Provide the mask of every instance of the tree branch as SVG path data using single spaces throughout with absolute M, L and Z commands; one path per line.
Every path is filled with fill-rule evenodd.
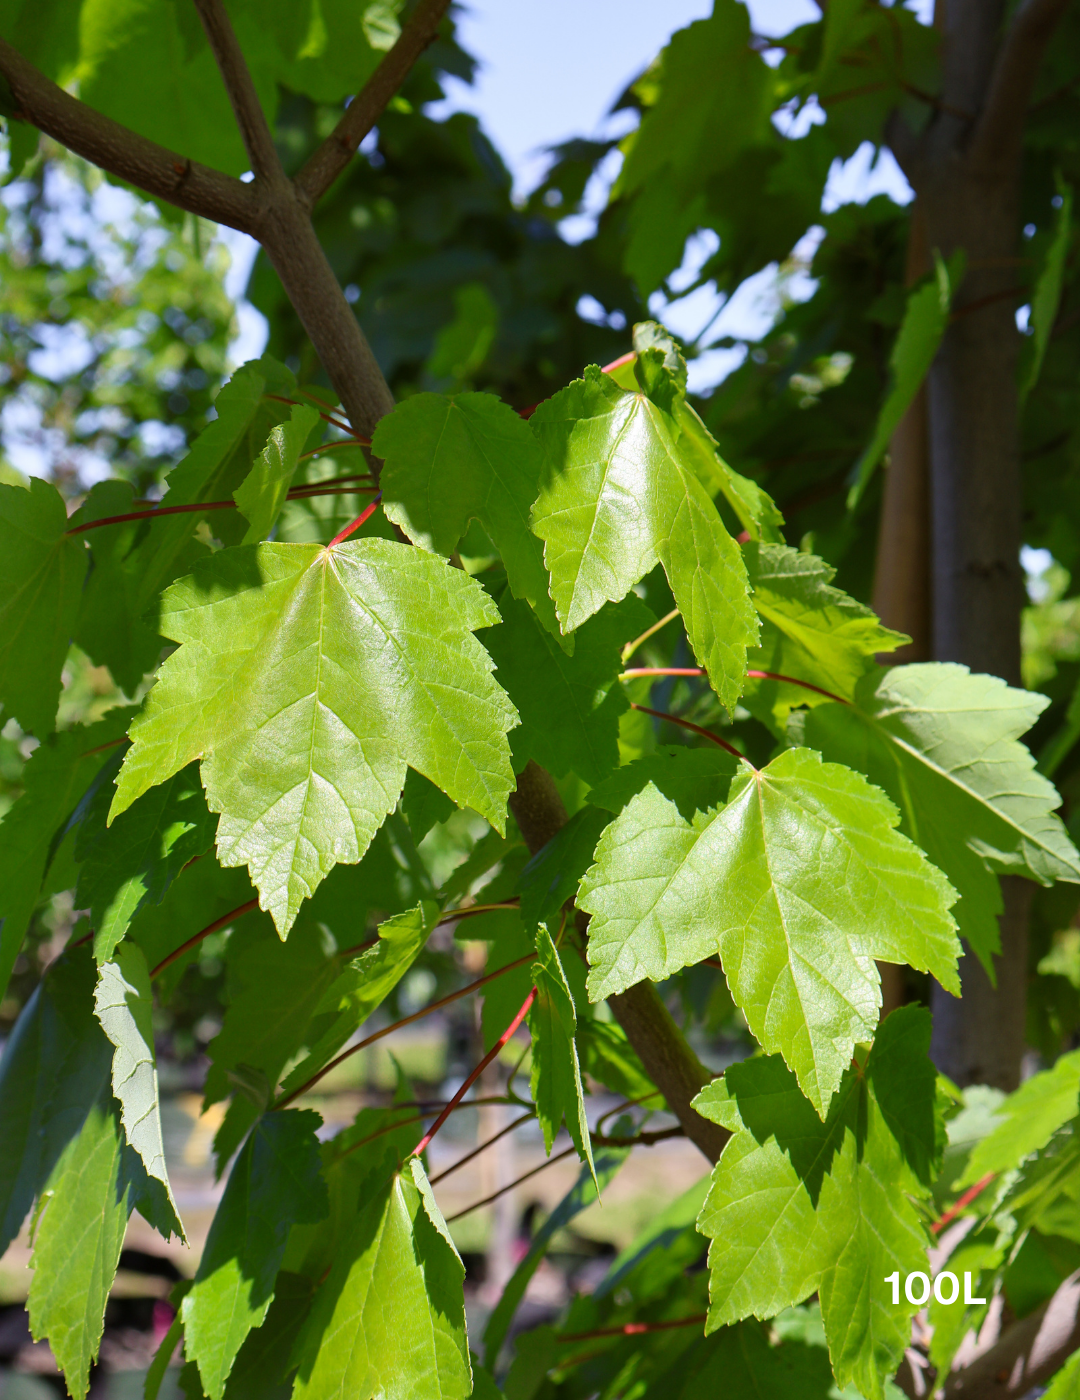
M 1023 118 L 1028 106 L 1033 86 L 1049 40 L 1071 0 L 1023 0 L 1004 39 L 993 70 L 985 102 L 972 138 L 971 153 L 976 163 L 995 162 L 1011 147 L 1019 149 Z
M 271 184 L 284 183 L 286 179 L 269 126 L 247 64 L 228 15 L 221 0 L 195 0 L 195 5 L 219 69 L 255 176 Z
M 303 166 L 295 181 L 302 202 L 310 209 L 344 170 L 364 138 L 373 127 L 423 51 L 435 38 L 440 24 L 449 7 L 450 0 L 420 0 L 397 40 L 382 60 L 365 85 L 349 105 L 335 129 Z
M 0 72 L 7 81 L 17 104 L 17 117 L 30 123 L 66 147 L 115 176 L 192 213 L 252 234 L 261 223 L 262 208 L 261 195 L 254 187 L 210 167 L 192 161 L 132 131 L 66 93 L 29 63 L 18 51 L 0 37 Z
M 1050 1379 L 1080 1345 L 1080 1269 L 1064 1280 L 1048 1302 L 1005 1332 L 996 1343 L 965 1368 L 951 1374 L 944 1382 L 944 1400 L 1018 1400 L 1038 1385 Z

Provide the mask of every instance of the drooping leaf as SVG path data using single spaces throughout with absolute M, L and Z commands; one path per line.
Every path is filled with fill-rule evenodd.
M 152 1223 L 167 1240 L 172 1234 L 185 1238 L 168 1177 L 162 1135 L 153 1023 L 153 998 L 145 956 L 136 944 L 123 944 L 113 959 L 101 965 L 95 995 L 95 1013 L 114 1049 L 111 1076 L 113 1093 L 120 1106 L 122 1124 L 127 1144 L 140 1156 L 151 1184 L 155 1208 Z
M 211 1227 L 193 1287 L 181 1304 L 187 1356 L 197 1362 L 202 1383 L 211 1400 L 220 1400 L 235 1358 L 249 1332 L 264 1323 L 274 1292 L 274 1284 L 292 1225 L 317 1222 L 327 1214 L 328 1202 L 315 1133 L 321 1122 L 318 1114 L 308 1110 L 286 1110 L 264 1115 L 250 1135 L 234 1165 Z
M 597 1153 L 592 1168 L 583 1164 L 575 1184 L 554 1209 L 533 1236 L 528 1252 L 518 1265 L 487 1322 L 484 1334 L 485 1361 L 489 1368 L 494 1368 L 516 1312 L 530 1281 L 543 1259 L 556 1233 L 597 1198 L 618 1172 L 629 1153 L 629 1149 L 606 1147 Z
M 577 1020 L 573 999 L 558 952 L 547 929 L 539 928 L 537 936 L 538 961 L 533 964 L 532 975 L 537 994 L 528 1016 L 532 1045 L 532 1060 L 530 1086 L 548 1155 L 564 1120 L 571 1138 L 581 1157 L 595 1173 L 590 1135 L 575 1039 Z
M 1000 950 L 997 917 L 1003 905 L 994 872 L 1025 874 L 1047 885 L 1057 880 L 1080 881 L 1080 857 L 1054 811 L 1060 800 L 1053 786 L 1036 771 L 1031 754 L 1019 740 L 1048 702 L 1039 694 L 1012 688 L 996 677 L 969 673 L 965 666 L 924 662 L 869 674 L 857 687 L 854 706 L 822 705 L 789 719 L 789 738 L 821 750 L 826 758 L 857 768 L 887 792 L 900 809 L 903 829 L 945 873 L 961 897 L 954 910 L 960 932 L 990 971 L 992 955 Z
M 37 1194 L 41 1191 L 66 1147 L 79 1135 L 89 1110 L 108 1082 L 112 1049 L 93 1013 L 95 972 L 89 947 L 66 950 L 50 967 L 22 1011 L 0 1057 L 0 1243 L 2 1254 L 18 1233 Z
M 575 895 L 581 878 L 591 863 L 597 842 L 610 819 L 609 814 L 587 804 L 573 815 L 550 841 L 528 861 L 518 880 L 522 924 L 530 935 L 535 933 L 537 925 L 556 918 L 564 903 Z
M 44 738 L 54 727 L 61 686 L 61 674 L 75 626 L 88 561 L 84 541 L 67 533 L 69 523 L 63 499 L 54 486 L 35 476 L 27 490 L 0 482 L 0 701 L 7 716 L 13 716 L 24 729 Z
M 249 1333 L 237 1355 L 225 1386 L 224 1400 L 288 1400 L 291 1390 L 291 1374 L 295 1368 L 291 1353 L 309 1314 L 315 1291 L 311 1279 L 281 1270 L 274 1283 L 274 1295 L 263 1324 Z
M 47 1182 L 44 1210 L 37 1227 L 32 1265 L 35 1271 L 28 1298 L 31 1332 L 37 1341 L 47 1337 L 74 1400 L 87 1396 L 89 1366 L 98 1354 L 103 1328 L 105 1307 L 115 1274 L 130 1213 L 123 1163 L 124 1147 L 121 1127 L 107 1091 L 90 1105 L 79 1135 L 70 1141 Z
M 709 1331 L 749 1316 L 769 1317 L 818 1291 L 833 1368 L 840 1386 L 853 1384 L 870 1400 L 882 1400 L 885 1379 L 894 1373 L 910 1340 L 910 1318 L 916 1307 L 904 1299 L 895 1307 L 883 1279 L 898 1268 L 901 1276 L 926 1268 L 927 1231 L 911 1199 L 927 1198 L 942 1142 L 935 1118 L 935 1073 L 927 1057 L 931 1020 L 923 1009 L 906 1006 L 883 1021 L 868 1057 L 848 1071 L 823 1123 L 800 1093 L 795 1078 L 777 1056 L 751 1060 L 732 1066 L 694 1100 L 699 1112 L 734 1132 L 713 1172 L 712 1184 L 698 1226 L 711 1239 Z
M 1038 380 L 1057 316 L 1063 288 L 1066 262 L 1072 238 L 1072 209 L 1073 195 L 1071 187 L 1058 177 L 1058 188 L 1060 202 L 1052 238 L 1039 271 L 1031 301 L 1030 321 L 1031 343 L 1023 360 L 1019 388 L 1021 409 Z
M 745 764 L 731 785 L 727 805 L 690 823 L 651 784 L 632 801 L 601 837 L 595 864 L 583 882 L 577 903 L 591 914 L 589 996 L 597 1001 L 648 977 L 657 982 L 683 967 L 719 954 L 734 998 L 766 1052 L 779 1051 L 822 1118 L 858 1043 L 873 1038 L 881 998 L 875 957 L 931 971 L 948 989 L 959 992 L 956 968 L 959 946 L 948 910 L 955 897 L 947 881 L 896 828 L 900 816 L 884 794 L 854 772 L 803 749 L 784 752 L 760 772 Z
M 484 643 L 496 664 L 498 676 L 520 716 L 520 726 L 512 732 L 510 743 L 515 772 L 524 768 L 530 757 L 558 778 L 575 771 L 586 783 L 598 783 L 618 764 L 618 719 L 630 706 L 617 677 L 622 669 L 621 645 L 639 635 L 655 620 L 649 610 L 633 596 L 608 605 L 578 628 L 573 656 L 565 654 L 528 605 L 514 600 L 505 591 L 498 600 L 503 622 L 485 633 Z
M 172 882 L 190 861 L 207 854 L 213 843 L 216 820 L 208 810 L 195 763 L 189 765 L 143 796 L 109 828 L 105 824 L 112 796 L 111 787 L 100 787 L 89 805 L 76 840 L 76 857 L 81 862 L 76 896 L 77 907 L 89 909 L 94 930 L 94 952 L 99 962 L 107 961 L 127 931 L 133 917 L 144 904 L 160 903 Z
M 851 701 L 859 680 L 874 667 L 874 654 L 890 652 L 908 640 L 904 635 L 884 627 L 869 608 L 830 585 L 835 572 L 824 560 L 781 545 L 749 545 L 743 546 L 754 602 L 762 624 L 759 646 L 748 654 L 748 668 L 793 677 L 818 690 L 769 679 L 750 679 L 742 703 L 783 723 L 792 707 L 821 705 L 834 696 Z
M 390 1400 L 466 1400 L 473 1389 L 461 1286 L 465 1271 L 429 1189 L 420 1159 L 414 1158 L 365 1204 L 349 1235 L 340 1244 L 328 1279 L 319 1291 L 298 1346 L 299 1372 L 293 1393 L 294 1400 L 323 1400 L 327 1396 L 385 1396 Z
M 401 793 L 407 764 L 424 773 L 460 805 L 473 807 L 501 829 L 513 780 L 506 734 L 516 720 L 510 701 L 491 677 L 492 663 L 470 632 L 498 620 L 494 606 L 472 579 L 420 550 L 370 537 L 333 547 L 273 544 L 220 551 L 167 591 L 163 600 L 162 630 L 183 644 L 164 665 L 144 712 L 132 727 L 133 745 L 120 772 L 112 819 L 144 792 L 198 757 L 210 807 L 219 813 L 217 856 L 224 866 L 246 865 L 282 936 L 287 934 L 301 905 L 338 861 L 357 863 Z
M 996 1123 L 991 1132 L 975 1145 L 963 1174 L 956 1184 L 957 1190 L 979 1181 L 988 1173 L 1002 1173 L 1016 1167 L 1023 1159 L 1047 1144 L 1055 1132 L 1080 1113 L 1080 1050 L 1065 1053 L 1051 1068 L 1029 1078 L 1000 1105 L 994 1115 Z
M 71 816 L 97 774 L 110 759 L 124 734 L 132 712 L 127 709 L 116 709 L 92 726 L 78 726 L 46 739 L 33 753 L 22 774 L 23 794 L 0 823 L 0 996 L 6 988 L 54 849 L 54 839 Z
M 732 708 L 743 685 L 746 649 L 757 640 L 757 622 L 749 600 L 743 560 L 679 441 L 679 428 L 668 409 L 679 393 L 663 366 L 661 351 L 653 349 L 638 356 L 639 378 L 652 387 L 656 402 L 643 388 L 629 393 L 595 367 L 537 409 L 530 422 L 543 451 L 544 476 L 532 516 L 534 532 L 545 542 L 545 561 L 551 577 L 551 592 L 562 628 L 572 632 L 609 601 L 618 601 L 658 562 L 662 562 L 695 653 L 725 707 Z
M 390 993 L 418 956 L 439 919 L 441 910 L 434 901 L 422 901 L 416 908 L 395 916 L 380 925 L 377 944 L 353 959 L 327 988 L 315 1010 L 316 1028 L 324 1017 L 325 1024 L 304 1060 L 292 1071 L 282 1087 L 283 1094 L 290 1093 L 325 1065 Z
M 966 258 L 962 250 L 953 255 L 947 264 L 935 250 L 935 274 L 909 293 L 903 319 L 890 356 L 892 383 L 889 393 L 879 412 L 873 436 L 856 465 L 854 482 L 847 497 L 849 510 L 857 506 L 896 428 L 927 375 L 948 324 L 953 292 L 963 279 Z
M 319 412 L 313 407 L 300 403 L 293 407 L 289 421 L 272 427 L 266 445 L 241 484 L 233 493 L 239 510 L 250 523 L 242 544 L 257 543 L 267 538 L 273 528 L 285 500 L 302 451 L 313 429 L 319 423 Z
M 373 453 L 386 462 L 380 482 L 387 516 L 399 525 L 413 543 L 447 558 L 455 550 L 471 519 L 479 520 L 501 555 L 513 597 L 527 601 L 544 628 L 558 637 L 559 628 L 548 592 L 541 545 L 530 529 L 530 510 L 538 492 L 541 463 L 535 439 L 524 419 L 491 394 L 464 393 L 452 396 L 417 393 L 380 421 L 373 440 Z

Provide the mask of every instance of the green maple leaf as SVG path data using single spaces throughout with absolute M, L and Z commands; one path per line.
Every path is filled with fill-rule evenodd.
M 285 502 L 301 453 L 312 431 L 319 423 L 319 411 L 308 405 L 300 404 L 293 407 L 290 420 L 272 428 L 266 445 L 242 483 L 233 493 L 239 510 L 250 523 L 242 544 L 258 543 L 269 535 Z
M 504 594 L 497 601 L 504 621 L 485 635 L 484 643 L 496 664 L 498 676 L 519 713 L 521 723 L 510 736 L 514 770 L 520 772 L 531 757 L 558 778 L 575 771 L 586 783 L 598 783 L 618 765 L 618 718 L 629 709 L 629 702 L 617 678 L 622 670 L 621 647 L 656 621 L 651 612 L 634 596 L 605 606 L 578 629 L 573 655 L 568 655 L 542 626 L 532 608 Z
M 181 1304 L 187 1356 L 197 1362 L 202 1383 L 211 1400 L 220 1400 L 237 1354 L 249 1332 L 263 1324 L 273 1297 L 275 1280 L 293 1224 L 316 1223 L 327 1215 L 328 1201 L 315 1130 L 322 1124 L 319 1115 L 309 1110 L 288 1110 L 263 1116 L 241 1150 L 212 1223 L 193 1286 Z
M 1080 857 L 1059 818 L 1052 813 L 1061 800 L 1052 784 L 1035 770 L 1034 758 L 1019 740 L 1049 702 L 1043 695 L 1008 687 L 1004 681 L 954 664 L 923 663 L 870 673 L 857 687 L 854 705 L 827 704 L 790 717 L 789 736 L 821 750 L 826 757 L 859 769 L 891 796 L 901 811 L 903 829 L 946 874 L 960 896 L 955 912 L 960 932 L 992 975 L 991 956 L 1000 951 L 997 917 L 1003 907 L 996 872 L 1026 875 L 1047 886 L 1057 880 L 1080 882 Z
M 936 1075 L 927 1057 L 931 1018 L 922 1008 L 906 1007 L 890 1015 L 882 1024 L 869 1055 L 847 1071 L 823 1123 L 800 1092 L 795 1078 L 777 1056 L 734 1064 L 695 1099 L 697 1111 L 734 1132 L 716 1167 L 697 1227 L 711 1239 L 709 1332 L 750 1315 L 766 1318 L 818 1291 L 833 1369 L 841 1387 L 853 1383 L 868 1400 L 883 1400 L 885 1379 L 894 1373 L 910 1341 L 910 1319 L 917 1307 L 903 1300 L 894 1308 L 887 1275 L 927 1270 L 928 1234 L 911 1198 L 927 1199 L 943 1141 L 935 1116 Z
M 680 396 L 656 348 L 638 356 L 639 379 L 646 387 L 628 393 L 595 367 L 538 408 L 530 422 L 544 453 L 544 476 L 533 512 L 533 530 L 545 542 L 545 561 L 551 577 L 550 590 L 562 628 L 572 632 L 609 601 L 618 601 L 659 562 L 663 564 L 695 654 L 725 707 L 732 709 L 744 685 L 746 650 L 758 637 L 741 553 L 727 531 L 687 452 L 680 445 L 679 426 L 668 410 Z
M 313 1029 L 317 1034 L 306 1057 L 291 1073 L 282 1088 L 283 1094 L 289 1094 L 325 1065 L 389 994 L 408 970 L 425 945 L 441 914 L 439 906 L 432 901 L 424 901 L 416 908 L 395 916 L 380 925 L 377 944 L 353 959 L 327 988 L 315 1010 Z
M 101 965 L 95 996 L 95 1012 L 114 1050 L 111 1077 L 113 1093 L 119 1105 L 126 1141 L 143 1162 L 152 1193 L 153 1224 L 167 1240 L 173 1233 L 186 1241 L 170 1185 L 163 1147 L 153 1024 L 153 997 L 145 956 L 137 946 L 128 942 L 119 949 L 114 960 Z
M 994 1115 L 995 1124 L 990 1133 L 976 1144 L 961 1177 L 956 1183 L 957 1190 L 979 1181 L 988 1173 L 999 1174 L 1013 1169 L 1025 1158 L 1045 1146 L 1059 1129 L 1076 1117 L 1080 1108 L 1080 1050 L 1065 1054 L 1049 1069 L 1031 1077 L 1001 1103 Z
M 94 949 L 99 963 L 110 959 L 138 911 L 147 903 L 160 904 L 172 882 L 189 862 L 204 855 L 213 844 L 216 821 L 207 808 L 196 765 L 191 764 L 145 795 L 108 828 L 105 822 L 112 794 L 110 788 L 99 787 L 80 826 L 74 854 L 81 862 L 75 907 L 89 909 L 95 934 Z
M 63 499 L 55 487 L 40 478 L 32 478 L 29 490 L 0 482 L 0 705 L 25 729 L 42 738 L 53 729 L 61 688 L 61 673 L 75 627 L 88 560 L 83 539 L 67 534 L 69 523 Z
M 32 1263 L 34 1274 L 27 1303 L 32 1334 L 37 1341 L 45 1337 L 65 1377 L 70 1395 L 80 1400 L 87 1394 L 89 1366 L 97 1356 L 103 1330 L 105 1307 L 114 1278 L 130 1214 L 124 1171 L 124 1135 L 107 1093 L 89 1107 L 80 1134 L 69 1143 L 45 1186 L 44 1208 L 36 1230 Z
M 0 996 L 5 990 L 53 855 L 53 838 L 68 821 L 95 778 L 114 755 L 133 712 L 127 708 L 115 710 L 93 725 L 76 727 L 48 737 L 33 753 L 22 774 L 23 793 L 0 823 Z
M 468 576 L 421 551 L 373 537 L 334 546 L 271 544 L 226 550 L 207 558 L 163 596 L 162 629 L 182 646 L 164 664 L 143 713 L 131 727 L 132 746 L 121 769 L 110 821 L 145 791 L 198 757 L 209 806 L 218 813 L 217 856 L 224 866 L 247 865 L 261 899 L 285 937 L 304 901 L 338 862 L 357 863 L 400 796 L 408 764 L 425 774 L 461 806 L 471 806 L 502 830 L 508 793 L 514 785 L 506 734 L 517 719 L 509 700 L 492 678 L 492 663 L 470 631 L 499 621 L 495 606 Z
M 112 1049 L 93 1013 L 95 972 L 89 947 L 68 949 L 51 965 L 25 1005 L 5 1045 L 0 1067 L 0 1253 L 4 1252 L 19 1231 L 36 1195 L 41 1191 L 64 1150 L 79 1135 L 90 1107 L 108 1083 Z
M 408 1396 L 412 1400 L 466 1400 L 473 1390 L 462 1291 L 464 1268 L 432 1195 L 419 1159 L 413 1157 L 402 1171 L 365 1202 L 348 1236 L 338 1244 L 330 1274 L 318 1293 L 298 1347 L 300 1369 L 293 1391 L 294 1400 L 322 1400 L 328 1396 Z
M 577 1020 L 572 994 L 556 948 L 546 928 L 540 928 L 537 937 L 538 961 L 532 966 L 532 975 L 537 994 L 528 1018 L 532 1044 L 532 1058 L 530 1087 L 548 1154 L 564 1120 L 579 1155 L 595 1174 L 589 1129 L 575 1039 Z
M 386 516 L 400 526 L 413 543 L 447 558 L 453 553 L 472 519 L 479 521 L 500 553 L 514 597 L 528 602 L 545 629 L 559 637 L 559 628 L 550 599 L 541 545 L 530 529 L 530 511 L 539 486 L 541 462 L 535 438 L 523 419 L 493 395 L 473 392 L 450 396 L 422 393 L 407 399 L 381 420 L 373 439 L 373 454 L 386 462 L 380 479 Z
M 828 693 L 822 694 L 801 686 L 770 680 L 750 679 L 741 703 L 783 723 L 792 707 L 825 704 L 832 695 L 851 701 L 859 680 L 875 666 L 874 655 L 894 650 L 909 640 L 905 635 L 883 626 L 872 611 L 830 584 L 836 571 L 823 560 L 782 545 L 759 545 L 752 543 L 743 546 L 754 602 L 762 624 L 759 646 L 748 654 L 748 668 L 796 677 Z
M 630 800 L 650 783 L 675 804 L 686 820 L 692 820 L 695 812 L 709 810 L 722 801 L 737 770 L 738 758 L 712 744 L 698 748 L 683 746 L 666 746 L 622 766 L 590 790 L 589 801 L 595 806 L 617 815 L 626 807 Z
M 660 982 L 682 967 L 719 953 L 733 997 L 766 1052 L 780 1052 L 822 1118 L 859 1042 L 873 1037 L 881 1001 L 876 958 L 929 970 L 949 989 L 958 993 L 956 925 L 947 911 L 955 896 L 947 881 L 895 827 L 900 817 L 887 798 L 860 775 L 802 749 L 782 753 L 760 772 L 745 764 L 732 783 L 726 806 L 688 821 L 651 784 L 633 800 L 601 836 L 595 863 L 582 884 L 577 903 L 592 915 L 588 949 L 590 998 L 597 1002 L 647 977 Z

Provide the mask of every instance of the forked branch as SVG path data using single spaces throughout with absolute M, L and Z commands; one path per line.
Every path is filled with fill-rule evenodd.
M 230 19 L 221 0 L 194 0 L 202 24 L 222 77 L 255 177 L 268 183 L 283 183 L 286 179 L 262 105 Z

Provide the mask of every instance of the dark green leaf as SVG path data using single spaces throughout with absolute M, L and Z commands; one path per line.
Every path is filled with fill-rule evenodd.
M 588 1120 L 586 1112 L 575 1038 L 577 1019 L 573 999 L 558 952 L 546 928 L 540 928 L 537 935 L 538 960 L 531 969 L 537 995 L 527 1017 L 533 1046 L 530 1087 L 548 1156 L 563 1121 L 580 1156 L 595 1173 Z
M 520 716 L 520 727 L 513 731 L 510 740 L 515 771 L 519 772 L 531 758 L 559 778 L 573 771 L 589 784 L 601 781 L 618 763 L 618 720 L 630 705 L 617 678 L 622 669 L 621 647 L 656 621 L 650 611 L 632 595 L 617 604 L 607 604 L 576 631 L 574 655 L 567 655 L 526 604 L 517 602 L 504 591 L 498 602 L 504 622 L 484 633 L 484 644 L 496 664 L 499 681 L 505 687 Z
M 275 1280 L 293 1223 L 315 1223 L 328 1211 L 327 1189 L 322 1178 L 316 1133 L 320 1118 L 312 1111 L 287 1110 L 266 1115 L 259 1121 L 234 1164 L 226 1189 L 213 1221 L 193 1287 L 182 1303 L 187 1355 L 196 1360 L 204 1388 L 212 1400 L 220 1400 L 237 1353 L 251 1329 L 263 1325 L 273 1296 Z
M 592 862 L 594 850 L 602 832 L 610 820 L 608 813 L 588 804 L 574 814 L 552 839 L 528 861 L 518 880 L 521 919 L 527 933 L 534 934 L 538 924 L 556 919 L 564 903 L 575 896 L 580 880 Z
M 592 1079 L 628 1100 L 642 1102 L 651 1109 L 663 1108 L 665 1101 L 648 1077 L 638 1056 L 631 1046 L 622 1028 L 615 1023 L 590 1018 L 579 1020 L 577 1034 L 578 1053 L 581 1067 Z
M 54 726 L 61 685 L 61 673 L 75 626 L 88 561 L 83 539 L 66 534 L 69 524 L 63 499 L 54 486 L 35 476 L 28 489 L 0 483 L 0 701 L 8 715 L 17 719 L 22 728 L 44 738 Z
M 89 947 L 68 950 L 53 963 L 22 1011 L 0 1059 L 0 1253 L 4 1251 L 20 1229 L 37 1193 L 43 1188 L 64 1149 L 80 1133 L 90 1107 L 108 1083 L 112 1048 L 93 1013 L 95 971 Z
M 616 814 L 620 813 L 635 795 L 651 783 L 674 804 L 687 821 L 692 821 L 696 812 L 707 812 L 722 801 L 738 768 L 738 759 L 721 748 L 711 746 L 696 748 L 668 746 L 620 767 L 589 792 L 589 800 L 595 806 Z
M 449 397 L 420 393 L 406 400 L 380 422 L 373 441 L 373 452 L 386 462 L 381 479 L 386 513 L 417 544 L 446 558 L 455 550 L 471 519 L 479 520 L 502 557 L 513 597 L 527 601 L 548 633 L 560 632 L 549 597 L 541 546 L 530 530 L 530 510 L 540 484 L 540 458 L 532 432 L 521 417 L 491 394 L 466 393 Z

